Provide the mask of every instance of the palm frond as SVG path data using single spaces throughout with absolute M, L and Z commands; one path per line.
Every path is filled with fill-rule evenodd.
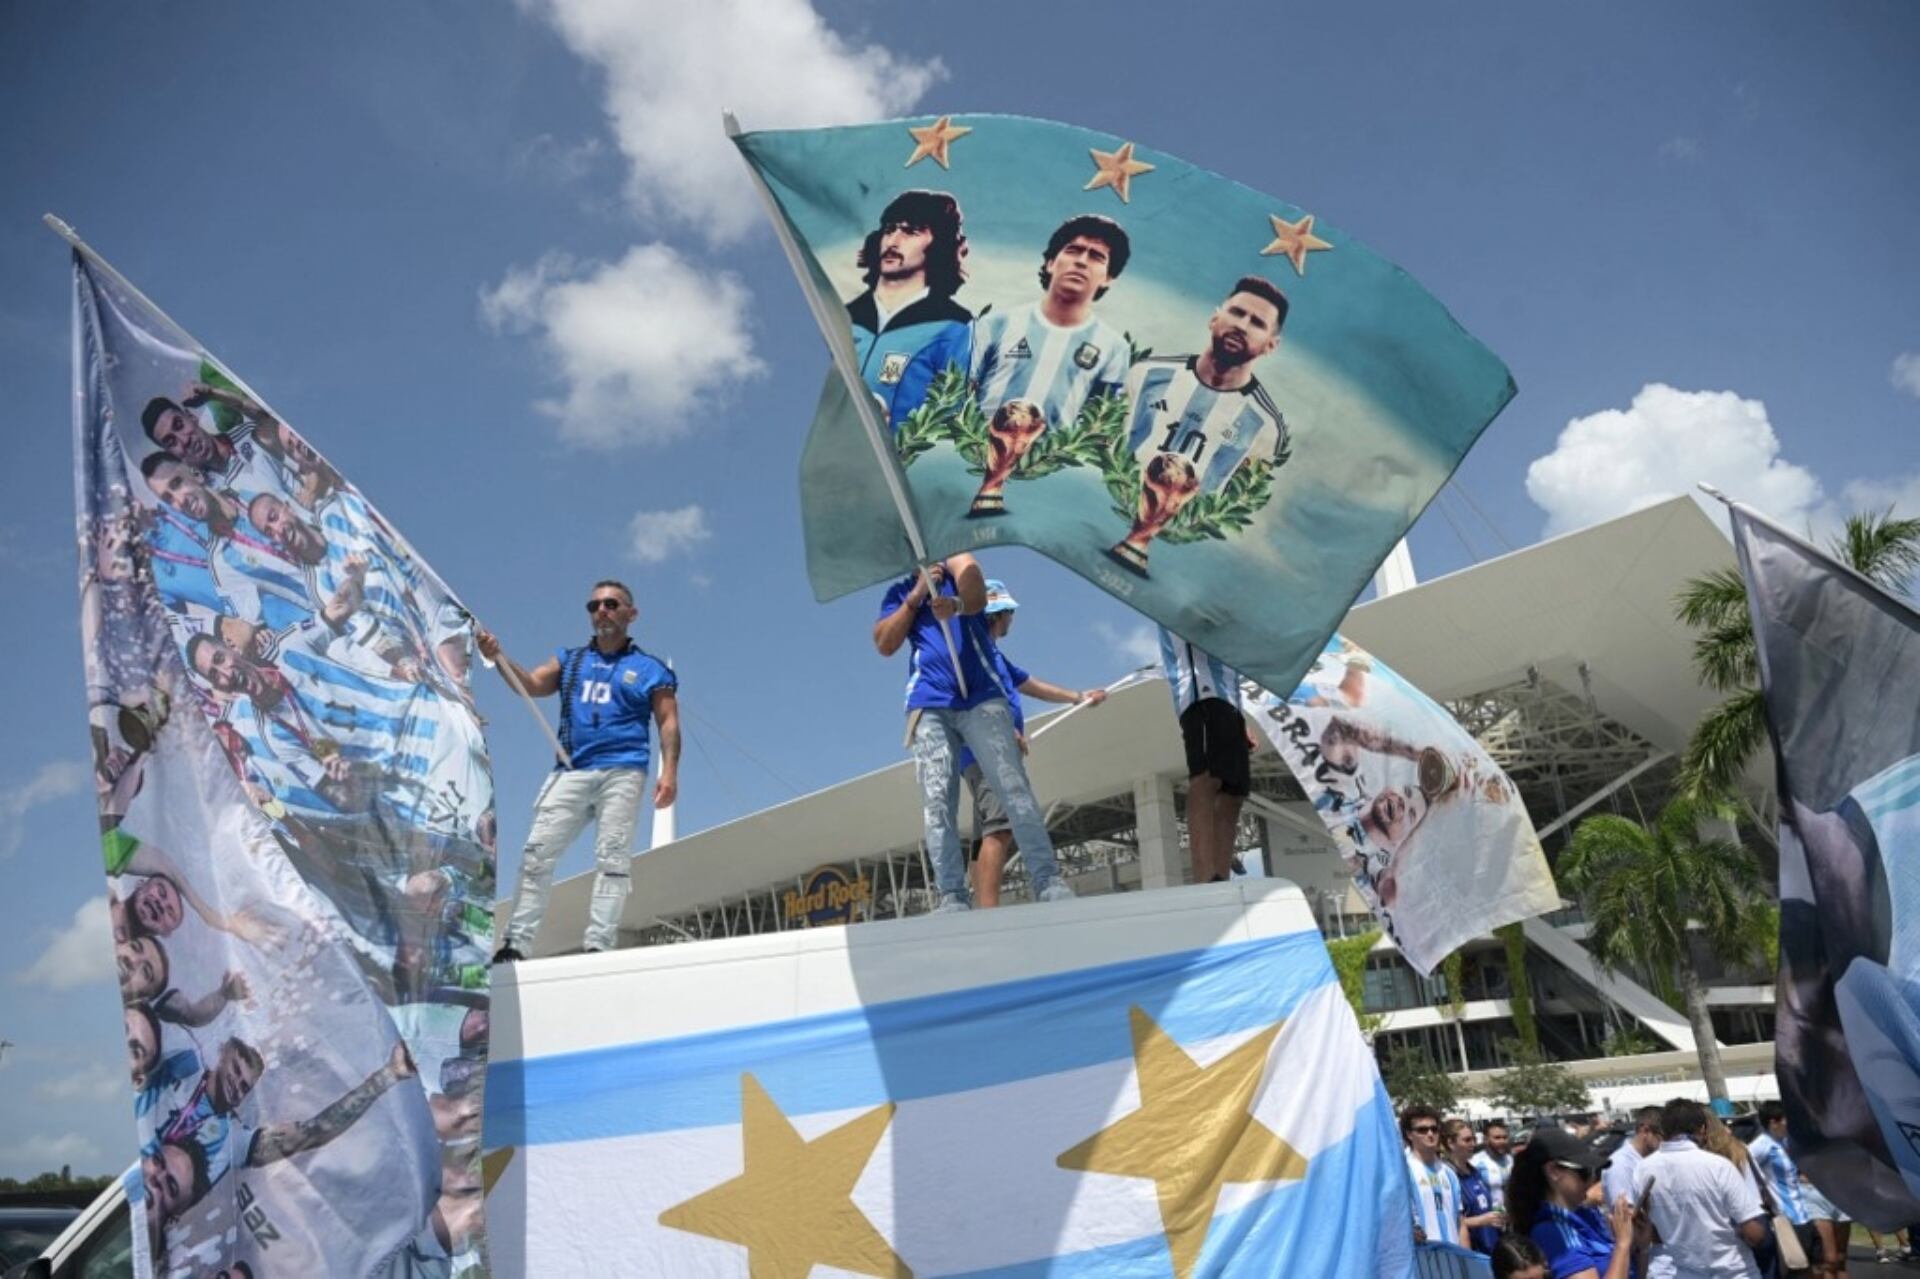
M 1744 614 L 1732 622 L 1706 629 L 1694 642 L 1693 653 L 1695 671 L 1702 682 L 1720 692 L 1733 692 L 1755 685 L 1759 678 L 1757 648 L 1749 617 Z
M 1680 778 L 1682 789 L 1690 795 L 1725 794 L 1734 790 L 1750 760 L 1760 751 L 1766 741 L 1766 723 L 1763 696 L 1758 689 L 1746 689 L 1723 702 L 1705 715 L 1696 727 L 1683 758 Z
M 1689 580 L 1675 599 L 1675 618 L 1691 628 L 1717 628 L 1748 615 L 1745 581 L 1736 569 L 1723 568 Z
M 1920 518 L 1895 518 L 1890 506 L 1885 511 L 1849 516 L 1843 533 L 1832 539 L 1831 548 L 1835 556 L 1891 592 L 1905 595 L 1909 592 L 1916 570 L 1920 570 Z

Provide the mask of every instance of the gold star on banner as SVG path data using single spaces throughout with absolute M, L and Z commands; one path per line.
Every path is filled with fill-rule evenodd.
M 490 1194 L 499 1179 L 512 1161 L 516 1148 L 508 1147 L 485 1153 L 482 1158 L 483 1180 L 483 1193 Z
M 752 1074 L 742 1074 L 743 1173 L 661 1213 L 662 1225 L 746 1246 L 752 1279 L 806 1279 L 817 1263 L 885 1279 L 911 1279 L 911 1271 L 850 1197 L 895 1111 L 894 1103 L 887 1103 L 810 1142 L 804 1140 Z
M 949 150 L 951 143 L 973 131 L 971 127 L 952 125 L 950 116 L 942 116 L 931 126 L 909 127 L 909 131 L 917 144 L 904 167 L 910 168 L 923 159 L 931 157 L 943 169 L 949 168 Z
M 1153 1179 L 1177 1279 L 1193 1274 L 1224 1184 L 1298 1179 L 1309 1161 L 1253 1117 L 1250 1108 L 1281 1025 L 1275 1023 L 1206 1068 L 1198 1065 L 1137 1006 L 1130 1012 L 1135 1063 L 1141 1098 L 1141 1107 L 1058 1157 L 1062 1169 Z
M 1304 215 L 1296 222 L 1290 223 L 1277 215 L 1269 215 L 1275 239 L 1261 251 L 1261 256 L 1282 255 L 1291 261 L 1297 275 L 1303 276 L 1306 256 L 1310 252 L 1332 249 L 1332 245 L 1313 234 L 1314 215 Z
M 1096 168 L 1096 175 L 1082 188 L 1088 192 L 1103 187 L 1111 187 L 1125 204 L 1130 202 L 1130 182 L 1134 176 L 1152 171 L 1155 166 L 1133 159 L 1134 143 L 1127 142 L 1111 153 L 1090 148 L 1090 153 Z

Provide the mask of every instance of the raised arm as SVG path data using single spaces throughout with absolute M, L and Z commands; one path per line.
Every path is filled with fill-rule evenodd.
M 314 1149 L 334 1139 L 359 1119 L 371 1105 L 396 1084 L 415 1075 L 417 1069 L 403 1042 L 396 1043 L 387 1063 L 318 1114 L 307 1120 L 269 1125 L 256 1132 L 245 1160 L 248 1166 L 258 1167 Z
M 987 596 L 984 573 L 973 556 L 966 554 L 958 554 L 951 557 L 948 562 L 949 571 L 954 574 L 956 590 L 959 598 L 959 612 L 969 615 L 978 615 L 986 608 Z
M 891 657 L 905 642 L 912 628 L 914 616 L 928 597 L 927 580 L 931 580 L 936 590 L 944 575 L 944 566 L 940 564 L 929 565 L 925 576 L 917 577 L 912 587 L 897 608 L 881 618 L 874 624 L 872 636 L 876 650 L 882 657 Z
M 213 1020 L 230 1002 L 249 999 L 250 988 L 243 974 L 237 971 L 229 971 L 219 986 L 201 997 L 189 1000 L 177 993 L 154 1006 L 155 1014 L 162 1020 L 194 1028 L 203 1027 Z
M 680 755 L 681 742 L 676 689 L 669 687 L 654 690 L 651 696 L 651 707 L 659 732 L 659 766 L 653 800 L 656 810 L 672 806 L 677 794 L 677 768 Z
M 483 657 L 499 666 L 503 679 L 512 685 L 509 670 L 529 695 L 541 697 L 553 695 L 559 688 L 561 672 L 559 660 L 552 659 L 529 671 L 505 654 L 499 640 L 490 632 L 483 629 L 476 632 L 476 643 Z

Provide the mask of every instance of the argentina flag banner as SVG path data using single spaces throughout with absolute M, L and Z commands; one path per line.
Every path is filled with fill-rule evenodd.
M 710 1276 L 1173 1276 L 1405 1276 L 1413 1266 L 1408 1179 L 1388 1097 L 1299 890 L 1271 882 L 1193 890 L 1183 905 L 1128 896 L 1048 919 L 1036 911 L 865 924 L 551 961 L 503 980 L 486 1125 L 494 1273 Z
M 467 685 L 468 616 L 395 528 L 295 429 L 62 226 L 73 243 L 75 430 L 82 639 L 112 938 L 125 1023 L 138 1168 L 128 1179 L 138 1275 L 362 1275 L 433 1279 L 485 1272 L 478 1148 L 487 1044 L 494 822 L 488 753 Z
M 821 600 L 900 576 L 919 559 L 1018 543 L 1043 553 L 1268 687 L 1290 689 L 1374 572 L 1515 390 L 1507 368 L 1404 271 L 1306 210 L 1122 137 L 1041 120 L 991 115 L 954 115 L 840 128 L 736 133 L 835 361 L 801 458 L 801 492 L 809 575 Z
M 1788 1116 L 1790 1149 L 1799 1166 L 1841 1210 L 1884 1232 L 1920 1218 L 1920 612 L 1748 510 L 1734 505 L 1731 524 L 1747 594 L 1771 739 L 1777 760 L 1780 807 L 1780 978 L 1777 984 L 1776 1073 Z

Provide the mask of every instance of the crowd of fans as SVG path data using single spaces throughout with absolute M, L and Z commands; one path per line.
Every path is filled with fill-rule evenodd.
M 1688 1098 L 1632 1113 L 1623 1129 L 1601 1130 L 1590 1115 L 1564 1124 L 1548 1120 L 1516 1132 L 1500 1119 L 1479 1128 L 1424 1105 L 1408 1106 L 1399 1117 L 1414 1201 L 1412 1227 L 1417 1242 L 1456 1245 L 1487 1256 L 1496 1279 L 1837 1279 L 1845 1277 L 1852 1224 L 1798 1169 L 1786 1146 L 1786 1113 L 1777 1101 L 1759 1107 L 1759 1133 L 1745 1144 L 1705 1106 Z M 1879 1262 L 1913 1255 L 1899 1234 L 1871 1237 Z

